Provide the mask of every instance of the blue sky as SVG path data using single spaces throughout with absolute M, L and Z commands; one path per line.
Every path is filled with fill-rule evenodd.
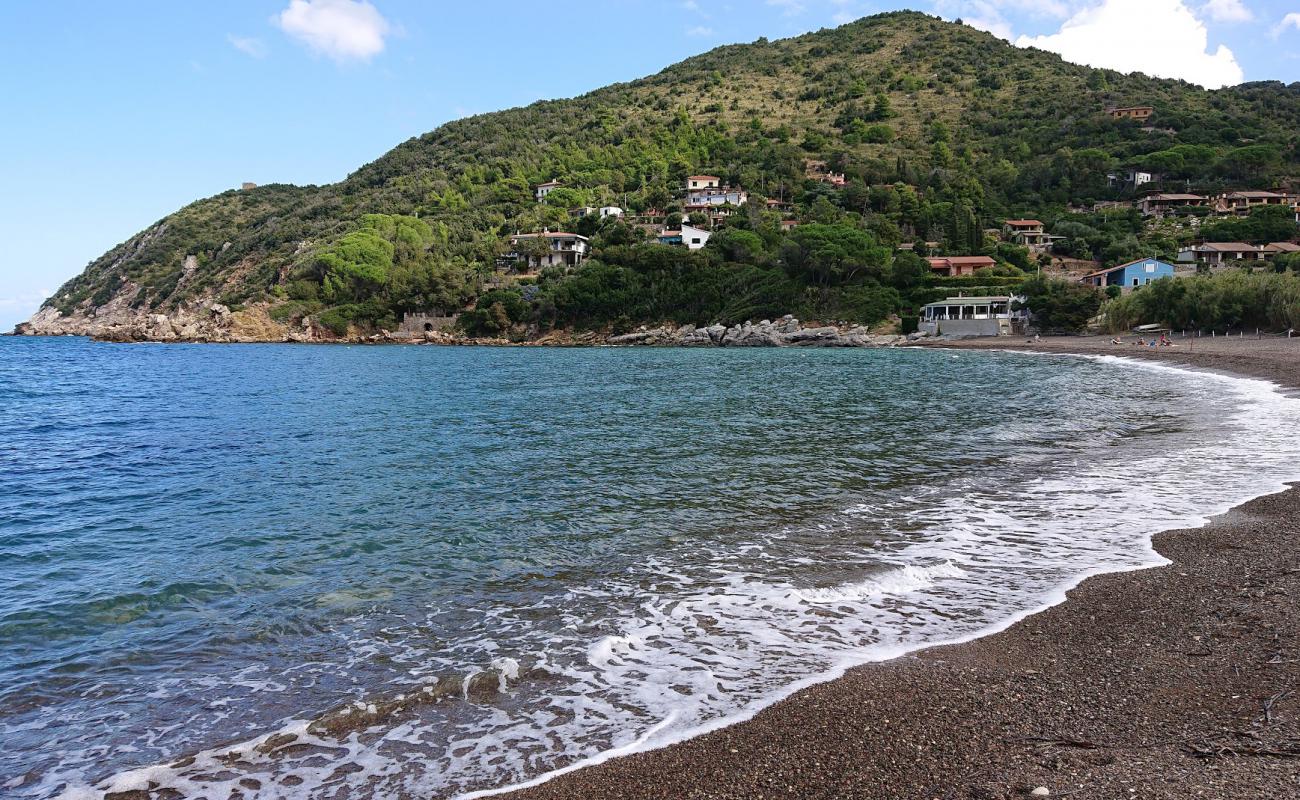
M 0 5 L 0 237 L 0 329 L 29 317 L 44 297 L 106 250 L 188 202 L 249 182 L 331 183 L 400 142 L 457 117 L 575 94 L 644 75 L 719 44 L 789 36 L 885 10 L 908 7 L 966 21 L 1010 40 L 1060 51 L 1068 58 L 1125 69 L 1172 70 L 1180 77 L 1210 85 L 1269 79 L 1300 82 L 1300 0 L 914 0 L 910 3 L 813 0 L 625 0 L 433 3 L 422 0 L 228 0 L 222 2 L 9 0 Z

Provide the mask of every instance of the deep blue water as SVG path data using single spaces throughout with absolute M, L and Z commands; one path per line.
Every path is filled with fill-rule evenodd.
M 244 797 L 343 796 L 357 787 L 379 796 L 439 796 L 509 783 L 644 736 L 663 742 L 763 705 L 802 679 L 920 644 L 970 635 L 1041 606 L 1081 573 L 1150 564 L 1149 534 L 1223 509 L 1280 480 L 1296 443 L 1276 435 L 1278 415 L 1295 415 L 1295 404 L 1256 384 L 1103 360 L 934 351 L 521 349 L 100 344 L 72 339 L 0 339 L 0 796 L 94 796 L 151 779 L 191 794 L 225 798 L 242 778 Z M 1205 490 L 1205 480 L 1232 452 L 1253 453 L 1261 472 Z

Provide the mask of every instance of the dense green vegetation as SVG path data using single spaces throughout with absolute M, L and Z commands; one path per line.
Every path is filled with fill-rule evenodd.
M 1183 279 L 1165 278 L 1106 304 L 1104 309 L 1107 326 L 1114 332 L 1126 331 L 1138 325 L 1159 324 L 1178 330 L 1194 330 L 1219 332 L 1300 329 L 1300 273 L 1293 271 L 1252 273 L 1243 269 L 1209 275 L 1199 275 Z
M 224 194 L 190 205 L 104 255 L 48 301 L 63 312 L 87 311 L 118 298 L 137 308 L 164 311 L 197 299 L 218 299 L 233 307 L 266 302 L 277 320 L 311 316 L 334 330 L 389 326 L 405 311 L 418 308 L 468 309 L 465 326 L 482 333 L 552 326 L 620 326 L 642 321 L 713 322 L 795 313 L 804 318 L 869 322 L 912 309 L 940 293 L 917 258 L 897 250 L 900 242 L 937 242 L 946 254 L 993 254 L 1003 265 L 980 285 L 1003 286 L 1037 266 L 1023 249 L 998 244 L 983 233 L 1008 216 L 1037 216 L 1068 239 L 1061 254 L 1114 262 L 1173 250 L 1193 233 L 1189 227 L 1148 230 L 1132 211 L 1071 214 L 1070 205 L 1132 197 L 1106 178 L 1115 169 L 1138 168 L 1162 171 L 1171 188 L 1268 187 L 1298 173 L 1300 142 L 1300 84 L 1259 83 L 1211 92 L 1187 84 L 1072 65 L 1044 52 L 1016 48 L 987 34 L 915 13 L 900 11 L 784 41 L 722 47 L 646 78 L 574 98 L 460 120 L 405 143 L 337 184 L 320 187 L 267 186 Z M 617 221 L 569 220 L 570 206 L 616 204 L 634 213 L 653 207 L 679 215 L 684 177 L 703 170 L 750 190 L 751 202 L 703 251 L 691 253 L 644 244 L 644 231 Z M 513 232 L 571 228 L 592 237 L 596 257 L 572 273 L 554 272 L 493 288 L 495 262 Z M 1104 114 L 1107 105 L 1155 106 L 1154 132 Z M 805 161 L 820 160 L 849 179 L 842 189 L 807 178 Z M 787 200 L 802 226 L 785 233 L 764 198 Z M 566 186 L 536 204 L 532 186 L 556 178 Z

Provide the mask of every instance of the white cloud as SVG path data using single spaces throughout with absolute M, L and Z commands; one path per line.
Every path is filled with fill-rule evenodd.
M 1300 12 L 1288 13 L 1274 29 L 1273 36 L 1276 39 L 1290 27 L 1300 31 Z
M 1209 0 L 1201 8 L 1201 14 L 1216 22 L 1246 22 L 1254 19 L 1253 12 L 1240 0 Z
M 688 37 L 710 37 L 714 35 L 714 30 L 709 27 L 700 25 L 688 28 L 685 32 Z
M 1066 21 L 1057 33 L 1035 37 L 1021 36 L 1015 41 L 1018 46 L 1035 47 L 1057 53 L 1068 61 L 1127 72 L 1139 72 L 1160 77 L 1181 79 L 1210 88 L 1239 84 L 1244 80 L 1244 73 L 1231 50 L 1221 44 L 1214 52 L 1209 51 L 1208 31 L 1183 0 L 1104 0 L 1077 13 Z
M 289 6 L 273 20 L 287 34 L 303 42 L 313 50 L 340 62 L 352 60 L 367 61 L 385 49 L 385 39 L 392 31 L 392 26 L 368 0 L 290 0 Z
M 1065 20 L 1072 12 L 1071 6 L 1063 0 L 937 0 L 934 4 L 936 13 L 950 19 L 960 18 L 967 25 L 1010 41 L 1013 37 L 1011 25 L 1005 16 L 1008 12 L 1039 18 Z
M 251 37 L 243 37 L 232 34 L 227 34 L 227 41 L 236 49 L 254 58 L 263 58 L 267 53 L 266 45 L 259 39 Z

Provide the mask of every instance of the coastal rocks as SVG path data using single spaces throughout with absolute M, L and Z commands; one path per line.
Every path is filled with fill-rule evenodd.
M 633 332 L 608 337 L 606 343 L 619 346 L 732 347 L 889 347 L 904 343 L 909 339 L 902 336 L 872 334 L 868 328 L 861 326 L 843 328 L 831 326 L 804 327 L 797 318 L 788 315 L 777 321 L 765 320 L 758 323 L 747 322 L 729 327 L 717 324 L 704 328 L 695 328 L 691 326 L 649 328 L 644 326 Z

